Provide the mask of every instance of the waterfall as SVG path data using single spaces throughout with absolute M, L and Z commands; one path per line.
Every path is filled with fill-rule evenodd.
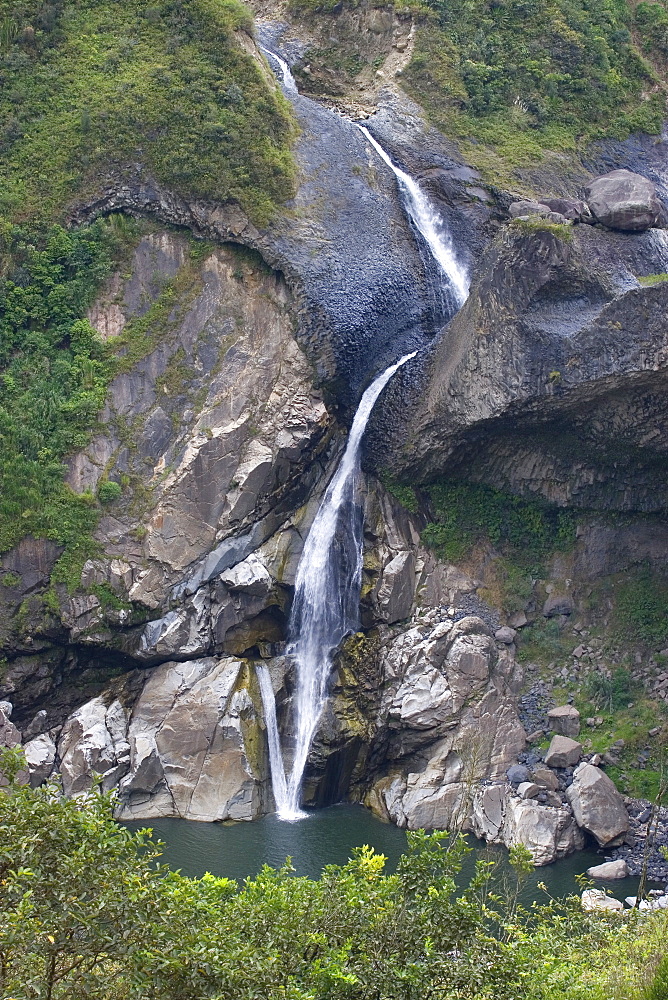
M 277 805 L 287 802 L 287 787 L 282 757 L 276 711 L 275 697 L 270 675 L 266 664 L 257 662 L 255 667 L 263 706 L 268 738 L 270 765 L 273 791 Z
M 276 62 L 280 68 L 284 87 L 289 92 L 296 94 L 298 93 L 296 82 L 286 61 L 276 53 L 260 45 L 261 51 L 268 57 Z
M 295 707 L 295 748 L 292 769 L 287 780 L 280 756 L 275 710 L 268 674 L 263 684 L 269 683 L 269 690 L 263 700 L 270 738 L 270 760 L 272 768 L 272 784 L 279 818 L 293 820 L 303 815 L 299 809 L 301 785 L 310 745 L 325 704 L 333 654 L 345 636 L 357 626 L 363 550 L 363 512 L 356 502 L 356 492 L 360 474 L 361 443 L 373 407 L 383 389 L 398 369 L 418 352 L 411 352 L 389 367 L 372 382 L 363 395 L 355 415 L 343 457 L 327 488 L 307 537 L 297 570 L 293 604 L 290 617 L 288 654 L 292 657 L 296 670 Z M 262 688 L 261 667 L 257 673 Z
M 311 743 L 323 711 L 334 654 L 347 634 L 357 628 L 363 555 L 363 511 L 355 499 L 361 472 L 361 444 L 368 420 L 379 395 L 397 370 L 418 352 L 407 354 L 377 377 L 364 392 L 355 415 L 343 457 L 326 490 L 307 537 L 297 569 L 294 598 L 288 628 L 288 653 L 294 662 L 296 674 L 294 699 L 295 743 L 292 767 L 287 776 L 281 750 L 274 696 L 269 673 L 264 663 L 256 666 L 267 728 L 273 792 L 278 816 L 284 820 L 296 820 L 305 814 L 300 809 L 301 786 Z M 457 258 L 447 226 L 416 181 L 398 167 L 364 126 L 357 126 L 397 178 L 403 207 L 445 277 L 444 286 L 455 312 L 467 299 L 469 283 L 466 269 Z M 286 61 L 269 49 L 261 47 L 263 52 L 280 67 L 286 92 L 299 93 Z
M 364 126 L 358 125 L 361 131 L 382 159 L 396 176 L 405 209 L 414 225 L 424 239 L 431 253 L 447 280 L 448 290 L 452 295 L 456 309 L 460 308 L 468 297 L 469 281 L 466 270 L 457 258 L 450 235 L 441 217 L 419 185 L 412 177 L 397 166 L 383 148 Z

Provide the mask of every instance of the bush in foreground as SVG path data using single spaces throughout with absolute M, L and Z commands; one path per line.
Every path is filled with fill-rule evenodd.
M 467 848 L 461 839 L 419 832 L 409 834 L 409 849 L 393 875 L 384 874 L 384 858 L 366 847 L 356 850 L 347 865 L 326 867 L 320 880 L 295 877 L 288 862 L 280 871 L 267 868 L 242 884 L 209 875 L 193 880 L 158 866 L 159 847 L 146 831 L 133 834 L 113 821 L 111 797 L 94 793 L 79 802 L 63 799 L 56 784 L 33 791 L 12 781 L 0 800 L 0 996 L 17 1000 L 203 1000 L 264 1000 L 268 997 L 289 1000 L 508 1000 L 521 996 L 530 1000 L 604 1000 L 642 998 L 654 980 L 668 929 L 667 915 L 609 917 L 583 914 L 575 897 L 526 912 L 516 906 L 516 886 L 499 886 L 492 863 L 482 861 L 468 887 L 458 890 L 455 879 Z M 0 765 L 6 774 L 17 768 L 16 759 L 7 754 Z M 514 859 L 519 884 L 526 861 L 518 851 Z

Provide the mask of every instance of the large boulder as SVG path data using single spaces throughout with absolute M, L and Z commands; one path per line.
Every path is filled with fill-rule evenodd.
M 560 735 L 555 735 L 552 740 L 545 756 L 545 762 L 549 767 L 558 768 L 564 768 L 575 765 L 578 761 L 581 755 L 582 747 L 580 743 L 568 737 Z
M 29 771 L 29 780 L 31 787 L 35 788 L 44 783 L 50 776 L 53 770 L 56 757 L 56 746 L 49 734 L 43 734 L 25 744 L 24 749 L 25 756 Z
M 589 877 L 604 880 L 615 880 L 625 878 L 630 874 L 627 863 L 624 859 L 619 859 L 610 861 L 588 868 L 586 873 Z
M 547 716 L 550 727 L 554 733 L 572 738 L 579 736 L 580 726 L 580 715 L 578 710 L 572 705 L 563 705 L 554 708 L 548 711 Z
M 654 184 L 643 176 L 621 169 L 597 178 L 589 185 L 585 192 L 589 208 L 597 221 L 608 228 L 633 232 L 644 231 L 657 225 L 662 213 L 661 204 L 657 196 Z
M 586 912 L 605 911 L 611 911 L 618 912 L 623 910 L 623 903 L 620 901 L 606 894 L 605 891 L 596 889 L 589 889 L 583 891 L 581 898 L 582 909 Z
M 530 851 L 534 864 L 540 867 L 570 854 L 584 846 L 584 838 L 568 808 L 555 808 L 541 804 L 531 799 L 522 799 L 512 794 L 507 796 L 501 839 L 508 846 L 522 844 Z
M 629 818 L 621 795 L 610 778 L 600 769 L 588 763 L 582 763 L 575 770 L 572 783 L 565 792 L 579 826 L 590 832 L 601 846 L 620 842 L 629 829 Z

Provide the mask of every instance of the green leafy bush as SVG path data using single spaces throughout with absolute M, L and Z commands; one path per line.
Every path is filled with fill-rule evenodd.
M 279 871 L 266 867 L 242 884 L 211 875 L 194 880 L 156 866 L 159 849 L 146 830 L 133 835 L 112 820 L 112 799 L 94 792 L 76 800 L 65 800 L 55 785 L 35 790 L 12 781 L 8 792 L 0 793 L 0 995 L 15 1000 L 261 1000 L 485 1000 L 615 1000 L 642 995 L 646 974 L 663 955 L 668 914 L 659 913 L 638 919 L 582 913 L 578 898 L 552 902 L 529 913 L 517 905 L 517 890 L 528 869 L 525 852 L 513 852 L 517 885 L 499 883 L 493 862 L 480 861 L 469 885 L 456 885 L 466 847 L 461 839 L 418 831 L 408 833 L 408 849 L 394 874 L 384 874 L 384 858 L 367 847 L 356 849 L 347 865 L 326 867 L 319 880 L 296 877 L 288 862 Z M 0 756 L 0 771 L 16 778 L 21 766 L 20 753 L 5 750 Z M 652 993 L 648 1000 L 663 1000 L 662 993 Z
M 72 545 L 94 526 L 98 515 L 92 494 L 76 495 L 64 483 L 63 456 L 85 445 L 106 398 L 107 384 L 114 369 L 104 345 L 83 315 L 103 280 L 109 275 L 131 238 L 111 220 L 69 232 L 56 225 L 48 230 L 0 224 L 0 551 L 8 549 L 27 533 Z
M 109 504 L 119 499 L 122 494 L 122 488 L 120 484 L 114 481 L 106 480 L 100 484 L 98 491 L 98 498 L 102 504 Z
M 434 521 L 426 526 L 422 534 L 423 541 L 445 559 L 456 561 L 462 558 L 471 546 L 481 539 L 488 539 L 496 546 L 505 547 L 520 556 L 525 564 L 539 560 L 551 550 L 569 548 L 575 538 L 575 521 L 571 512 L 545 506 L 486 486 L 459 482 L 442 482 L 426 488 L 434 513 Z
M 251 31 L 251 12 L 237 0 L 77 0 L 0 0 L 0 22 L 7 26 L 0 49 L 0 210 L 14 219 L 56 217 L 73 197 L 84 197 L 97 189 L 101 177 L 113 177 L 140 162 L 158 179 L 182 195 L 226 201 L 235 198 L 258 222 L 268 219 L 276 205 L 292 195 L 295 170 L 290 148 L 296 131 L 289 104 L 238 40 L 237 33 Z
M 660 962 L 653 979 L 649 987 L 645 992 L 645 1000 L 668 1000 L 668 954 L 666 954 Z

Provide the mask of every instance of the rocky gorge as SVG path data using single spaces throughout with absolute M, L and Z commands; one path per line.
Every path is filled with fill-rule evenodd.
M 321 500 L 340 459 L 354 408 L 371 377 L 409 351 L 418 354 L 394 375 L 371 417 L 364 455 L 367 482 L 361 494 L 364 545 L 358 629 L 346 638 L 335 656 L 328 699 L 306 763 L 302 802 L 317 808 L 349 797 L 401 827 L 468 830 L 489 841 L 527 846 L 536 865 L 547 864 L 590 843 L 627 858 L 648 821 L 636 801 L 625 800 L 605 770 L 613 765 L 585 743 L 580 715 L 547 686 L 545 705 L 522 704 L 537 665 L 520 656 L 524 631 L 544 622 L 590 629 L 597 583 L 645 567 L 659 574 L 666 554 L 666 374 L 668 368 L 666 192 L 651 169 L 644 176 L 632 143 L 598 152 L 611 170 L 586 169 L 529 199 L 488 185 L 396 86 L 380 90 L 365 128 L 426 190 L 473 285 L 460 311 L 441 293 L 444 276 L 406 212 L 396 180 L 355 123 L 299 92 L 289 94 L 301 131 L 295 150 L 301 176 L 293 203 L 266 228 L 251 223 L 237 205 L 184 199 L 142 172 L 105 182 L 94 199 L 71 206 L 72 224 L 119 212 L 141 220 L 131 253 L 87 313 L 102 341 L 119 344 L 128 364 L 114 379 L 90 442 L 67 458 L 67 483 L 74 493 L 98 498 L 101 512 L 92 543 L 66 581 L 52 575 L 64 549 L 50 539 L 27 537 L 1 557 L 0 743 L 24 746 L 31 785 L 59 775 L 66 795 L 115 790 L 118 819 L 252 820 L 274 809 L 266 718 L 256 665 L 269 671 L 286 765 L 294 754 L 293 704 L 296 682 L 287 629 L 298 563 Z M 443 476 L 571 512 L 579 518 L 570 549 L 550 552 L 545 571 L 511 608 L 498 588 L 499 551 L 479 538 L 460 559 L 428 544 L 429 488 Z M 659 641 L 622 652 L 637 656 L 657 705 L 667 698 Z M 267 20 L 257 38 L 295 61 L 286 26 Z M 578 642 L 547 669 L 571 671 L 591 654 Z M 269 67 L 253 42 L 251 52 L 274 87 Z M 658 852 L 653 860 L 655 877 L 668 875 Z M 147 341 L 133 356 L 137 329 Z M 104 501 L 104 484 L 117 484 Z

